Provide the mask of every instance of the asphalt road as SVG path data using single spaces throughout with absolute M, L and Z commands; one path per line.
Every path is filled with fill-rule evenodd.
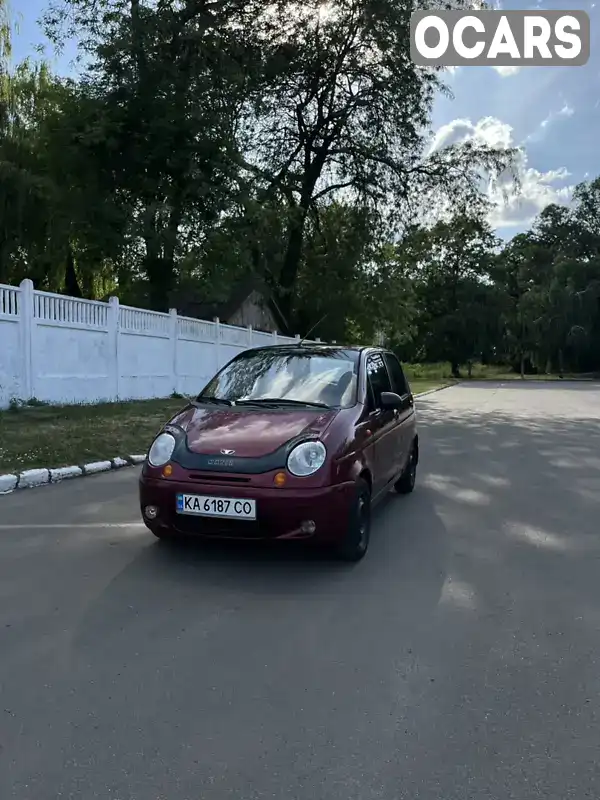
M 423 455 L 417 491 L 409 498 L 391 497 L 378 512 L 369 556 L 361 564 L 348 567 L 290 549 L 163 547 L 138 524 L 135 469 L 0 497 L 0 797 L 4 800 L 263 800 L 478 800 L 599 798 L 600 789 L 600 385 L 485 385 L 446 389 L 419 402 Z

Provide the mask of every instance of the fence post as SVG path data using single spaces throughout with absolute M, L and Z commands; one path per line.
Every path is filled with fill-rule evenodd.
M 20 307 L 19 311 L 21 334 L 20 339 L 21 343 L 22 383 L 22 400 L 30 400 L 34 395 L 35 380 L 33 372 L 33 339 L 35 335 L 33 329 L 35 324 L 34 311 L 34 285 L 30 279 L 24 279 L 20 284 Z
M 108 320 L 108 330 L 110 369 L 109 387 L 110 399 L 117 402 L 120 398 L 120 364 L 119 353 L 120 337 L 119 328 L 120 316 L 119 299 L 112 295 L 109 299 Z
M 247 327 L 248 335 L 248 347 L 252 349 L 253 343 L 253 329 L 252 325 L 248 325 Z
M 177 355 L 178 335 L 178 317 L 177 310 L 172 307 L 169 311 L 170 316 L 169 327 L 171 350 L 172 355 L 171 359 L 173 393 L 179 393 L 179 386 L 178 363 Z
M 273 331 L 272 333 L 274 341 L 274 344 L 277 345 L 278 343 L 278 333 L 277 331 Z
M 219 370 L 221 365 L 220 351 L 221 333 L 221 326 L 220 319 L 217 317 L 214 318 L 215 328 L 215 337 L 216 335 L 215 343 L 215 347 L 216 359 L 217 363 L 215 372 Z

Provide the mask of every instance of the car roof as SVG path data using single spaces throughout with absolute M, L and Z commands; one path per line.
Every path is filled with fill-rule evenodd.
M 306 352 L 307 350 L 323 352 L 355 352 L 359 353 L 368 350 L 383 350 L 381 348 L 370 346 L 348 345 L 308 342 L 287 343 L 274 345 L 268 345 L 251 348 L 253 352 L 268 350 L 280 350 L 288 352 Z

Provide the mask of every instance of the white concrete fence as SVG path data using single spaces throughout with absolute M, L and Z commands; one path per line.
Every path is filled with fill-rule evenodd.
M 299 339 L 224 324 L 179 316 L 175 310 L 162 314 L 121 305 L 116 297 L 107 302 L 91 301 L 34 290 L 32 282 L 26 279 L 18 288 L 0 284 L 0 408 L 6 408 L 12 400 L 29 400 L 33 398 L 50 403 L 81 403 L 166 397 L 174 392 L 192 395 L 198 392 L 219 368 L 235 355 L 250 347 L 295 341 Z

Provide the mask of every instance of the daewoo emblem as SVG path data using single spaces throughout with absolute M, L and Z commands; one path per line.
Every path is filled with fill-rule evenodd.
M 235 450 L 223 449 L 220 451 L 222 455 L 233 455 L 235 454 Z

